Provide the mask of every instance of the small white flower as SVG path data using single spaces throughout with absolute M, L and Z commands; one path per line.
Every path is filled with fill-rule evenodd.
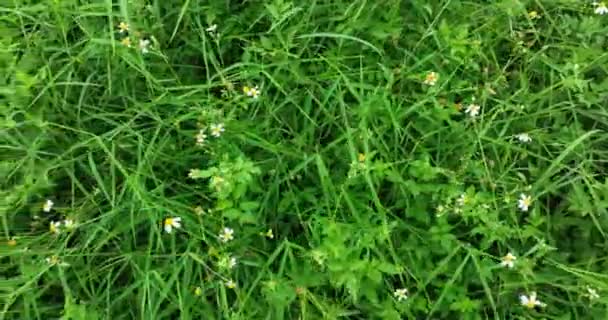
M 234 230 L 230 228 L 226 227 L 225 226 L 219 236 L 220 240 L 225 243 L 234 239 Z
M 597 14 L 602 15 L 608 13 L 608 9 L 605 3 L 604 2 L 600 2 L 597 6 L 594 12 Z
M 218 137 L 222 136 L 221 135 L 225 130 L 224 124 L 222 123 L 218 123 L 220 124 L 211 124 L 210 129 L 211 135 L 217 138 Z
M 259 97 L 260 93 L 259 87 L 257 86 L 252 87 L 244 86 L 243 88 L 243 92 L 248 96 L 254 98 L 252 99 L 256 99 Z
M 173 229 L 173 228 L 177 229 L 181 228 L 181 218 L 179 217 L 169 217 L 164 220 L 164 229 L 166 233 L 171 233 Z
M 532 141 L 532 139 L 529 134 L 526 133 L 516 134 L 515 137 L 516 139 L 523 143 L 528 143 Z
M 527 212 L 532 202 L 531 196 L 523 194 L 520 194 L 520 199 L 518 199 L 518 208 L 522 211 Z
M 214 25 L 210 25 L 207 29 L 206 27 L 205 31 L 211 33 L 215 33 L 217 29 L 217 24 L 212 24 Z
M 459 206 L 463 206 L 468 203 L 468 199 L 465 193 L 462 193 L 456 201 Z
M 225 286 L 230 289 L 232 289 L 236 288 L 236 283 L 231 279 L 225 282 Z
M 202 146 L 205 142 L 207 138 L 207 136 L 205 133 L 205 129 L 200 129 L 198 133 L 195 138 L 196 138 L 196 143 L 198 146 Z
M 139 43 L 139 47 L 141 51 L 141 52 L 145 54 L 149 52 L 150 42 L 150 40 L 148 39 L 140 39 Z
M 47 199 L 43 206 L 43 211 L 46 212 L 50 212 L 52 209 L 54 205 L 54 202 L 52 200 L 48 199 Z
M 592 287 L 587 286 L 586 291 L 587 289 L 588 294 L 587 295 L 590 300 L 594 300 L 599 298 L 600 297 L 596 289 L 590 288 Z
M 547 306 L 539 300 L 538 301 L 536 292 L 531 292 L 529 296 L 525 295 L 520 295 L 520 303 L 524 306 L 531 309 L 536 308 L 534 307 L 538 306 L 542 307 Z
M 60 233 L 60 229 L 61 223 L 60 221 L 51 221 L 49 227 L 49 231 L 54 234 L 58 234 Z
M 76 228 L 76 224 L 74 220 L 70 219 L 65 219 L 63 223 L 65 228 L 70 231 L 75 229 Z
M 477 104 L 471 103 L 473 104 L 470 104 L 466 107 L 465 112 L 466 113 L 471 117 L 474 118 L 479 114 L 480 110 L 480 106 Z
M 438 74 L 435 72 L 430 72 L 425 76 L 425 80 L 422 82 L 426 85 L 433 86 L 437 83 L 438 79 Z
M 235 257 L 231 257 L 229 260 L 228 264 L 228 268 L 231 269 L 232 269 L 236 266 L 237 262 L 237 261 Z
M 129 31 L 129 24 L 128 24 L 125 22 L 120 22 L 118 26 L 119 32 L 121 34 Z
M 510 252 L 508 254 L 501 258 L 501 262 L 500 265 L 504 267 L 513 268 L 515 261 L 518 258 L 515 256 Z
M 404 288 L 400 288 L 402 289 L 396 289 L 393 294 L 395 298 L 397 298 L 398 301 L 402 301 L 407 299 L 408 297 L 408 290 Z

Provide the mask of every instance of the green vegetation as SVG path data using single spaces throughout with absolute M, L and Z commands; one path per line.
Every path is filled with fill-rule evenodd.
M 608 19 L 603 4 L 575 0 L 299 1 L 106 0 L 6 0 L 0 6 L 0 319 L 561 319 L 608 319 L 608 100 Z

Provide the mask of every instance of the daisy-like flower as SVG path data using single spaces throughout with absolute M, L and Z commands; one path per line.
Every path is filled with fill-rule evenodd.
M 532 202 L 532 198 L 528 195 L 522 193 L 521 195 L 520 193 L 520 199 L 518 199 L 518 207 L 521 211 L 526 212 L 527 212 Z
M 592 287 L 587 286 L 586 288 L 587 292 L 587 295 L 590 300 L 594 300 L 599 298 L 600 297 L 596 289 L 590 288 Z
M 129 37 L 126 37 L 124 38 L 120 41 L 122 45 L 124 45 L 126 47 L 131 48 L 132 45 L 131 40 Z
M 257 86 L 253 87 L 245 86 L 243 88 L 243 92 L 249 97 L 253 97 L 251 98 L 256 99 L 259 97 L 260 93 L 259 87 Z
M 196 136 L 195 135 L 196 140 L 196 144 L 199 146 L 202 146 L 205 142 L 207 138 L 207 136 L 204 129 L 200 129 Z
M 56 266 L 54 265 L 63 266 L 61 267 L 69 266 L 69 264 L 62 261 L 61 260 L 58 256 L 54 255 L 49 257 L 48 257 L 44 260 L 51 266 Z
M 230 289 L 232 289 L 236 288 L 236 283 L 231 279 L 225 282 L 225 286 Z
M 528 143 L 532 141 L 532 139 L 529 134 L 526 133 L 516 134 L 515 137 L 516 139 L 523 143 Z
M 214 25 L 210 25 L 207 29 L 206 27 L 205 31 L 211 33 L 215 33 L 217 30 L 217 24 L 212 24 Z
M 477 104 L 473 103 L 471 104 L 470 104 L 466 107 L 465 112 L 466 113 L 471 117 L 474 118 L 478 115 L 480 111 L 480 106 Z
M 44 204 L 43 207 L 43 211 L 46 212 L 50 212 L 52 209 L 54 205 L 54 202 L 52 200 L 48 199 L 47 199 Z
M 402 301 L 407 299 L 408 297 L 408 291 L 406 288 L 402 288 L 400 289 L 396 289 L 393 294 L 395 298 L 399 301 Z
M 61 223 L 60 221 L 51 221 L 49 225 L 49 231 L 54 234 L 58 234 L 60 233 L 60 229 Z
M 425 77 L 425 79 L 423 83 L 426 85 L 433 86 L 437 83 L 438 79 L 438 74 L 435 72 L 429 72 Z
M 225 226 L 219 236 L 219 238 L 220 240 L 225 243 L 234 239 L 234 230 L 230 228 L 226 227 Z
M 536 292 L 531 292 L 529 296 L 525 295 L 520 295 L 520 303 L 524 306 L 530 309 L 532 309 L 536 307 L 537 306 L 543 307 L 546 305 L 537 299 L 537 295 Z
M 139 48 L 141 51 L 141 52 L 145 54 L 149 52 L 149 48 L 151 43 L 149 39 L 140 39 L 139 44 Z
M 129 31 L 129 24 L 128 24 L 125 22 L 120 22 L 118 26 L 119 32 L 120 33 L 125 33 Z
M 164 219 L 163 226 L 164 224 L 164 229 L 166 233 L 171 233 L 174 228 L 177 229 L 181 228 L 181 218 L 179 217 L 171 217 Z
M 217 138 L 218 137 L 222 136 L 221 135 L 225 130 L 224 124 L 222 123 L 218 123 L 220 124 L 211 124 L 210 129 L 211 135 Z
M 607 13 L 608 13 L 608 8 L 605 3 L 606 2 L 602 2 L 598 3 L 594 11 L 596 14 L 603 15 Z
M 75 229 L 76 227 L 76 222 L 74 220 L 70 219 L 65 219 L 63 223 L 65 228 L 69 231 L 71 231 Z
M 515 256 L 510 252 L 505 255 L 505 256 L 501 258 L 501 262 L 500 265 L 504 267 L 513 268 L 517 257 Z

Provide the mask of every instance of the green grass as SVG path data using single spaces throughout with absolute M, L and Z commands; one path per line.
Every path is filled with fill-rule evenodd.
M 8 0 L 0 5 L 0 269 L 0 319 L 430 319 L 608 319 L 608 235 L 608 91 L 607 16 L 595 14 L 593 3 L 569 0 L 535 1 L 390 0 L 312 1 L 144 1 Z M 519 297 L 534 292 L 544 305 L 526 309 Z M 165 233 L 164 220 L 181 217 L 181 227 Z M 500 264 L 507 252 L 517 256 L 512 269 Z M 522 193 L 532 199 L 527 212 L 517 207 Z M 242 88 L 259 86 L 259 98 L 248 96 Z M 423 83 L 431 71 L 439 75 L 435 85 Z M 219 237 L 226 227 L 233 230 L 233 240 Z M 140 40 L 150 41 L 147 54 L 140 49 Z M 47 198 L 55 204 L 49 212 L 42 210 Z M 57 233 L 50 232 L 50 223 L 62 222 Z M 212 133 L 218 123 L 225 126 L 217 138 Z M 519 134 L 529 134 L 531 142 L 518 141 Z M 129 23 L 129 32 L 120 32 L 119 23 Z M 407 289 L 407 299 L 399 299 L 398 289 Z M 469 112 L 475 104 L 481 108 L 475 117 Z

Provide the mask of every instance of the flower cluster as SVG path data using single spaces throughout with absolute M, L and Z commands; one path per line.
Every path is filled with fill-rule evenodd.
M 133 31 L 131 35 L 131 29 L 129 24 L 123 21 L 119 23 L 117 27 L 119 35 L 121 36 L 120 43 L 127 48 L 132 48 L 134 39 L 138 43 L 137 47 L 140 51 L 140 52 L 144 54 L 148 53 L 151 45 L 150 38 L 142 37 L 140 32 L 134 32 Z

